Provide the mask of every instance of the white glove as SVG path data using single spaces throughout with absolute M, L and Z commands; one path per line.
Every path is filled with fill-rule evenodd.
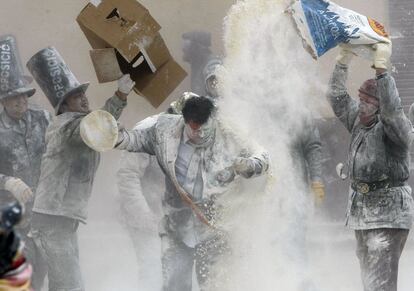
M 135 82 L 131 79 L 129 74 L 124 74 L 118 81 L 118 90 L 122 93 L 126 95 L 128 95 L 131 91 L 133 88 L 135 84 Z
M 21 179 L 13 177 L 6 179 L 4 189 L 12 193 L 17 200 L 23 205 L 29 201 L 33 197 L 33 193 L 30 187 L 24 183 Z
M 341 64 L 344 65 L 348 65 L 351 61 L 354 55 L 356 55 L 352 52 L 351 48 L 352 46 L 348 44 L 341 44 L 339 45 L 340 51 L 339 49 L 339 54 L 336 58 L 336 61 Z
M 377 43 L 372 46 L 374 50 L 374 65 L 373 65 L 375 69 L 387 69 L 390 62 L 390 58 L 392 53 L 392 44 L 390 43 Z
M 251 158 L 247 158 L 239 157 L 237 158 L 236 158 L 233 164 L 233 168 L 236 173 L 243 176 L 243 177 L 247 177 L 251 176 L 255 169 L 255 165 Z
M 229 183 L 233 181 L 235 176 L 235 171 L 233 167 L 229 167 L 219 171 L 216 175 L 216 180 L 222 185 Z

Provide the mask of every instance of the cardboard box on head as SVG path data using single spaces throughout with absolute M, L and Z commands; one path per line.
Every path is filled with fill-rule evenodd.
M 155 107 L 159 106 L 182 81 L 187 74 L 173 59 L 159 32 L 161 27 L 152 17 L 147 9 L 135 0 L 103 0 L 97 3 L 88 3 L 78 16 L 77 21 L 93 49 L 91 56 L 99 82 L 110 82 L 119 78 L 119 70 L 125 74 L 129 73 L 136 83 L 134 91 L 143 96 Z M 116 56 L 114 56 L 112 49 L 115 49 Z

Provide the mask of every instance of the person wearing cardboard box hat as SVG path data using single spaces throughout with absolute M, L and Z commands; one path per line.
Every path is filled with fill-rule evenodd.
M 373 67 L 376 71 L 376 77 L 363 83 L 359 90 L 359 101 L 355 100 L 349 96 L 346 87 L 346 83 L 348 72 L 348 66 L 353 56 L 349 46 L 342 45 L 331 79 L 328 97 L 335 114 L 351 134 L 351 145 L 349 151 L 349 166 L 351 185 L 346 218 L 346 225 L 354 230 L 357 243 L 357 253 L 360 263 L 363 287 L 365 291 L 383 290 L 392 291 L 397 291 L 398 265 L 414 216 L 414 206 L 411 194 L 411 187 L 405 182 L 409 179 L 410 149 L 414 136 L 411 123 L 404 113 L 394 78 L 388 71 L 391 53 L 391 43 L 378 43 L 373 45 L 374 61 Z
M 90 112 L 86 91 L 88 83 L 81 84 L 70 70 L 55 47 L 47 47 L 34 55 L 27 64 L 28 69 L 55 109 L 56 117 L 47 130 L 47 138 L 46 151 L 42 159 L 41 173 L 38 187 L 36 191 L 33 209 L 33 220 L 31 234 L 39 248 L 43 253 L 47 261 L 49 285 L 49 290 L 84 290 L 79 263 L 77 234 L 78 222 L 86 223 L 88 202 L 91 194 L 94 179 L 100 159 L 100 154 L 88 147 L 82 139 L 80 132 L 80 125 L 85 116 Z M 102 109 L 118 119 L 127 103 L 127 97 L 134 85 L 128 74 L 118 79 L 118 89 L 113 96 L 108 99 Z
M 33 286 L 37 289 L 39 282 L 43 281 L 44 273 L 42 256 L 37 251 L 32 239 L 28 236 L 31 218 L 31 211 L 33 204 L 33 193 L 37 187 L 40 175 L 41 158 L 46 148 L 45 136 L 51 117 L 50 113 L 44 110 L 29 108 L 28 99 L 33 96 L 36 90 L 28 85 L 34 79 L 24 74 L 19 54 L 16 39 L 11 35 L 0 36 L 0 102 L 4 108 L 0 115 L 0 193 L 4 190 L 11 192 L 18 201 L 25 207 L 26 211 L 23 223 L 16 227 L 26 245 L 26 252 L 28 260 L 35 265 L 39 265 L 37 275 L 33 277 Z

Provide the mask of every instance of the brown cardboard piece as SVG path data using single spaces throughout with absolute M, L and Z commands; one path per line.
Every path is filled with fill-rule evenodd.
M 158 32 L 154 37 L 148 38 L 143 42 L 139 45 L 142 53 L 145 59 L 150 67 L 152 72 L 154 72 L 164 64 L 172 58 L 169 51 L 164 42 L 160 34 Z
M 110 82 L 117 80 L 123 75 L 116 57 L 116 52 L 114 48 L 109 48 L 105 49 L 101 49 L 91 50 L 90 54 L 99 83 L 103 83 Z
M 144 96 L 154 107 L 158 107 L 174 90 L 182 81 L 188 74 L 171 58 L 169 61 L 159 68 L 157 72 L 151 75 L 145 75 L 141 78 L 137 79 L 136 82 L 135 92 L 140 95 Z M 164 86 L 160 86 L 160 84 L 164 84 Z
M 145 62 L 135 68 L 118 54 L 116 55 L 122 72 L 124 73 L 128 72 L 136 83 L 134 89 L 136 93 L 146 98 L 154 107 L 158 107 L 171 93 L 181 82 L 188 74 L 172 59 L 168 60 L 165 64 L 163 64 L 154 74 L 148 64 Z
M 134 89 L 138 94 L 142 95 L 155 107 L 159 106 L 187 75 L 185 71 L 174 61 L 159 32 L 161 27 L 152 17 L 147 9 L 135 0 L 102 0 L 97 7 L 89 2 L 77 17 L 77 21 L 92 47 L 98 51 L 92 50 L 91 56 L 99 82 L 111 81 L 118 78 L 117 69 L 111 67 L 108 63 L 118 63 L 122 73 L 129 73 L 136 84 Z M 115 48 L 117 62 L 109 51 L 100 51 L 108 48 Z
M 140 51 L 140 41 L 147 37 L 152 37 L 157 34 L 161 27 L 151 16 L 146 8 L 134 0 L 103 0 L 97 7 L 90 3 L 88 3 L 78 16 L 77 21 L 91 45 L 95 49 L 110 47 L 116 48 L 127 61 L 131 62 Z

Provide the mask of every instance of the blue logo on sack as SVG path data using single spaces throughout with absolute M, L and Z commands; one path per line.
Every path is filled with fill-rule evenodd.
M 360 30 L 357 28 L 350 32 L 350 26 L 339 21 L 339 15 L 336 13 L 329 10 L 330 3 L 328 1 L 320 0 L 301 0 L 302 6 L 306 19 L 317 53 L 318 57 L 320 57 L 330 49 L 342 42 L 348 43 L 351 38 L 357 38 L 359 37 L 354 35 Z

